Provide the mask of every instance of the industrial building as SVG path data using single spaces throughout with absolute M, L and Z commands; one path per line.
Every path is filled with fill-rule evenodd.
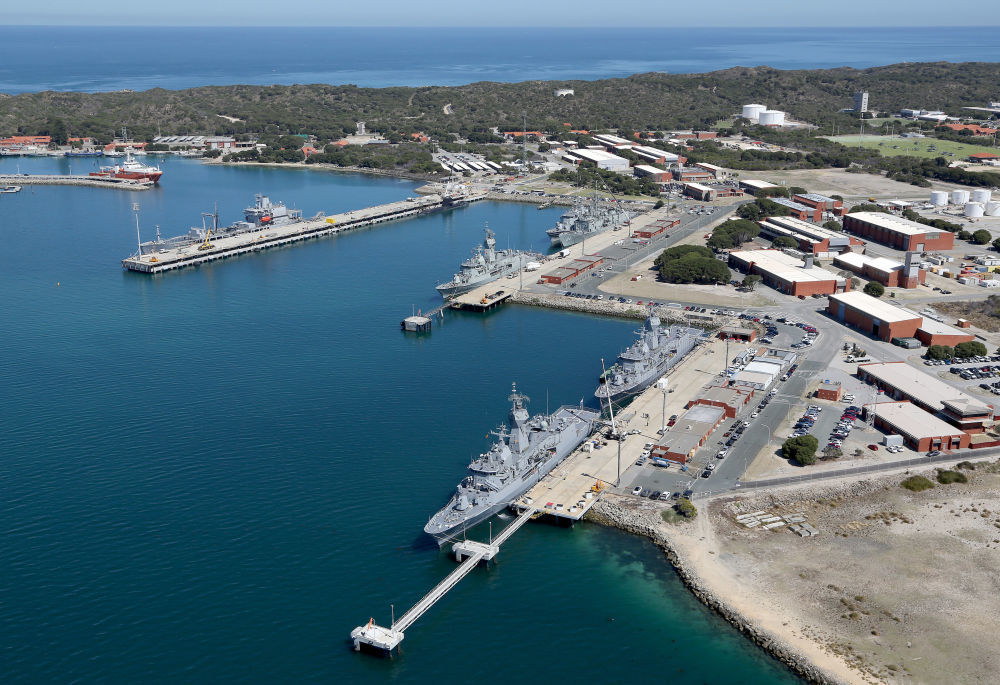
M 715 199 L 715 189 L 698 183 L 685 183 L 683 192 L 686 195 L 700 201 L 709 202 Z
M 919 252 L 940 250 L 944 251 L 953 249 L 955 237 L 953 233 L 881 212 L 859 212 L 845 215 L 843 219 L 844 228 L 858 235 L 884 244 L 902 251 L 915 251 Z
M 672 176 L 671 172 L 651 166 L 643 164 L 639 164 L 634 167 L 633 172 L 636 177 L 641 178 L 648 178 L 653 181 L 659 183 L 668 183 L 672 180 Z
M 723 408 L 725 418 L 735 418 L 749 403 L 754 394 L 753 389 L 746 387 L 740 387 L 729 385 L 723 386 L 713 386 L 704 390 L 697 399 L 692 400 L 688 403 L 687 408 L 697 405 L 704 405 Z
M 963 342 L 971 342 L 976 338 L 972 333 L 948 325 L 930 318 L 925 318 L 915 336 L 924 346 L 941 345 L 952 347 Z
M 598 255 L 585 255 L 572 261 L 568 264 L 557 268 L 552 271 L 541 276 L 539 282 L 554 284 L 561 284 L 573 279 L 582 273 L 590 270 L 598 266 L 604 262 L 604 258 Z
M 815 193 L 807 193 L 803 194 L 797 194 L 792 197 L 792 200 L 801 204 L 827 212 L 839 215 L 843 215 L 843 201 Z
M 701 162 L 699 162 L 692 165 L 709 172 L 712 174 L 715 179 L 721 179 L 725 177 L 726 173 L 723 168 L 712 164 Z
M 593 136 L 595 141 L 609 148 L 618 148 L 622 146 L 631 146 L 635 143 L 625 138 L 610 134 L 597 134 Z
M 652 456 L 664 458 L 675 462 L 684 463 L 693 456 L 712 432 L 725 418 L 725 410 L 721 407 L 702 404 L 696 404 L 684 412 L 677 420 L 674 426 L 664 434 L 652 452 Z
M 841 382 L 827 379 L 821 382 L 814 395 L 819 399 L 830 401 L 840 401 L 843 393 L 843 387 Z
M 909 365 L 905 362 L 884 362 L 858 365 L 857 374 L 860 379 L 875 386 L 884 392 L 886 397 L 899 401 L 908 401 L 925 411 L 924 418 L 930 418 L 929 414 L 937 416 L 967 433 L 981 433 L 993 418 L 994 408 L 939 379 Z M 877 412 L 881 413 L 882 402 L 878 402 Z
M 853 291 L 829 295 L 828 312 L 838 320 L 884 341 L 888 342 L 895 338 L 914 337 L 923 320 L 920 315 L 892 305 L 859 291 Z
M 687 160 L 674 153 L 647 146 L 636 146 L 629 147 L 631 152 L 648 163 L 665 165 L 668 164 L 682 163 Z
M 672 170 L 674 179 L 678 181 L 687 182 L 709 181 L 715 179 L 714 174 L 704 169 L 694 166 L 689 167 L 679 166 Z
M 668 230 L 677 226 L 681 223 L 679 219 L 669 219 L 663 218 L 655 221 L 651 224 L 633 231 L 633 236 L 640 238 L 653 238 L 659 236 Z
M 814 266 L 812 255 L 807 256 L 804 261 L 779 250 L 746 250 L 729 253 L 729 265 L 749 274 L 759 274 L 765 284 L 783 293 L 795 296 L 810 296 L 814 294 L 830 294 L 846 291 L 851 287 L 848 280 L 820 267 Z
M 906 254 L 906 264 L 883 257 L 875 257 L 852 252 L 848 252 L 834 256 L 833 265 L 851 271 L 864 278 L 878 282 L 887 287 L 899 287 L 907 289 L 915 288 L 926 281 L 926 270 L 919 268 L 920 257 L 918 253 L 911 252 Z
M 953 450 L 968 447 L 972 438 L 969 434 L 930 414 L 909 401 L 898 401 L 864 405 L 866 416 L 872 417 L 875 426 L 889 433 L 902 436 L 906 445 L 919 452 L 934 450 Z
M 827 258 L 833 254 L 838 254 L 854 247 L 860 247 L 865 246 L 863 242 L 841 231 L 834 231 L 803 220 L 792 217 L 771 217 L 759 222 L 762 235 L 772 239 L 781 236 L 791 237 L 799 243 L 798 249 L 803 252 L 812 254 L 818 257 Z
M 769 199 L 789 210 L 791 216 L 804 221 L 810 221 L 818 223 L 822 222 L 823 212 L 821 209 L 802 204 L 786 198 L 780 197 L 773 197 Z
M 720 328 L 717 337 L 721 339 L 728 339 L 749 342 L 753 342 L 757 337 L 757 331 L 751 328 L 728 326 Z
M 583 149 L 577 149 L 566 152 L 568 156 L 575 158 L 579 161 L 586 161 L 594 163 L 598 168 L 612 171 L 621 172 L 628 171 L 630 165 L 628 159 L 601 150 Z
M 739 181 L 740 188 L 750 194 L 754 194 L 759 191 L 777 188 L 780 186 L 767 182 L 758 180 L 744 179 Z
M 860 113 L 868 112 L 869 98 L 869 93 L 866 91 L 860 91 L 855 94 L 853 100 L 853 111 Z

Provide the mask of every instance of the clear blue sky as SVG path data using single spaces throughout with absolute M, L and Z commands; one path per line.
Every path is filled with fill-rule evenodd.
M 929 0 L 882 0 L 844 0 L 834 3 L 793 0 L 718 0 L 708 3 L 655 0 L 626 0 L 622 2 L 587 0 L 501 0 L 492 3 L 479 0 L 381 0 L 377 2 L 300 0 L 283 0 L 277 3 L 260 0 L 171 0 L 145 3 L 96 0 L 83 4 L 79 0 L 40 0 L 17 3 L 4 10 L 3 25 L 121 25 L 240 26 L 244 25 L 409 26 L 497 26 L 568 27 L 633 26 L 652 27 L 717 26 L 876 26 L 969 25 L 970 15 L 946 11 L 940 3 Z

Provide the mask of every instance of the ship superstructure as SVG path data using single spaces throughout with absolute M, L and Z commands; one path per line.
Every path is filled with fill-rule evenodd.
M 516 383 L 508 399 L 512 402 L 507 425 L 491 432 L 497 439 L 490 449 L 473 460 L 468 468 L 468 474 L 460 483 L 446 506 L 431 518 L 424 530 L 441 544 L 501 511 L 546 475 L 590 435 L 600 413 L 580 406 L 563 406 L 551 414 L 541 414 L 531 417 L 526 407 L 529 398 L 517 392 Z
M 628 349 L 618 356 L 616 363 L 603 374 L 595 395 L 603 404 L 609 400 L 617 402 L 636 394 L 650 386 L 692 350 L 703 333 L 700 329 L 681 326 L 663 327 L 658 317 L 650 312 L 637 339 Z
M 593 234 L 627 225 L 633 216 L 614 200 L 601 200 L 596 191 L 590 201 L 578 200 L 572 208 L 561 216 L 556 226 L 546 231 L 553 247 L 568 247 L 580 242 Z
M 439 284 L 436 288 L 443 298 L 448 299 L 510 274 L 516 274 L 528 264 L 542 257 L 538 253 L 511 249 L 497 250 L 495 235 L 487 226 L 485 230 L 486 237 L 482 246 L 476 248 L 472 256 L 461 263 L 459 272 L 449 281 Z

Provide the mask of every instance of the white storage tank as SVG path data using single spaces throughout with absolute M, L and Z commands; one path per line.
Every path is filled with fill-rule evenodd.
M 971 196 L 971 201 L 985 204 L 991 200 L 991 191 L 988 189 L 977 189 L 972 191 Z
M 994 217 L 1000 216 L 1000 202 L 996 201 L 992 201 L 987 203 L 985 209 L 985 215 Z
M 759 104 L 749 104 L 742 107 L 742 117 L 750 120 L 757 121 L 762 111 L 768 110 L 766 106 Z
M 984 214 L 984 206 L 980 203 L 970 202 L 965 204 L 964 213 L 965 217 L 982 217 Z
M 970 191 L 957 189 L 951 192 L 951 198 L 952 204 L 960 205 L 968 203 L 970 200 Z
M 784 124 L 784 119 L 785 113 L 777 110 L 763 110 L 759 116 L 759 123 L 762 125 L 770 125 L 779 126 Z
M 948 204 L 949 193 L 946 191 L 932 191 L 930 197 L 930 203 L 935 206 L 944 206 Z

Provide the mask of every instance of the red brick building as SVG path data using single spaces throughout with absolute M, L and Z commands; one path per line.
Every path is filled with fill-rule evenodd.
M 781 197 L 771 197 L 770 200 L 788 209 L 791 216 L 804 221 L 809 221 L 821 224 L 823 216 L 823 210 L 819 208 L 810 206 Z
M 792 200 L 799 203 L 813 208 L 818 209 L 822 212 L 830 212 L 838 215 L 842 215 L 844 210 L 843 203 L 844 201 L 814 193 L 807 193 L 793 196 Z
M 724 417 L 733 418 L 747 406 L 754 395 L 753 389 L 747 387 L 727 386 L 713 386 L 703 391 L 700 397 L 689 402 L 687 408 L 698 404 L 722 408 L 724 412 Z
M 859 212 L 844 215 L 843 221 L 844 229 L 861 236 L 903 251 L 946 251 L 954 248 L 954 234 L 948 231 L 941 230 L 896 216 L 879 212 Z
M 828 310 L 831 316 L 865 333 L 887 342 L 895 338 L 914 337 L 923 321 L 923 317 L 894 306 L 858 291 L 829 295 Z
M 788 295 L 807 297 L 816 294 L 833 294 L 851 289 L 849 280 L 824 269 L 813 265 L 813 257 L 809 255 L 804 262 L 779 250 L 770 250 L 756 250 L 734 251 L 729 254 L 729 265 L 746 273 L 760 275 L 764 284 Z
M 852 252 L 847 252 L 834 257 L 833 262 L 834 266 L 849 270 L 866 279 L 876 281 L 887 287 L 899 287 L 911 289 L 926 281 L 926 270 L 919 269 L 919 255 L 915 253 L 908 253 L 906 264 L 882 257 L 874 257 Z

